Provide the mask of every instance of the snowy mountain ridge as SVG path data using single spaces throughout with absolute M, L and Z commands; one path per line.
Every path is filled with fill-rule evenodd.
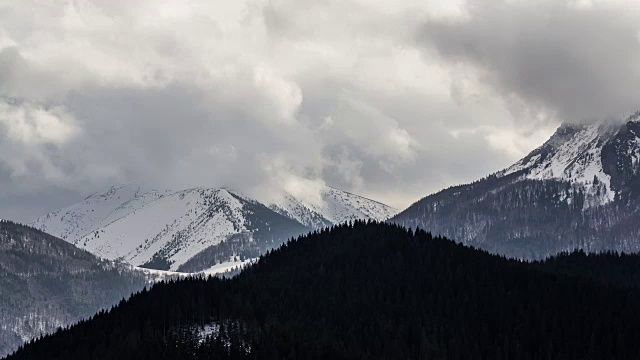
M 361 219 L 383 220 L 393 215 L 395 210 L 380 203 L 326 186 L 322 187 L 321 195 L 322 203 L 316 203 L 286 193 L 267 206 L 240 193 L 226 189 L 210 188 L 196 188 L 176 191 L 151 189 L 137 184 L 113 186 L 105 191 L 94 193 L 78 203 L 39 218 L 31 224 L 35 228 L 61 238 L 106 259 L 121 259 L 133 265 L 176 271 L 197 272 L 238 256 L 237 261 L 258 256 L 260 251 L 277 245 L 288 238 L 315 229 L 350 220 Z M 205 259 L 214 256 L 215 262 Z M 198 265 L 194 265 L 193 259 L 198 259 Z
M 281 214 L 296 220 L 307 226 L 315 229 L 360 219 L 370 219 L 380 221 L 386 220 L 396 214 L 397 210 L 379 202 L 306 179 L 300 180 L 305 186 L 314 187 L 319 197 L 315 199 L 308 199 L 304 197 L 296 196 L 285 190 L 282 196 L 275 197 L 268 203 L 271 209 Z
M 621 125 L 614 122 L 603 122 L 587 125 L 575 125 L 563 124 L 547 142 L 508 168 L 496 174 L 499 178 L 515 173 L 523 172 L 523 178 L 537 180 L 547 180 L 552 179 L 564 181 L 584 186 L 587 192 L 598 195 L 594 202 L 588 202 L 586 206 L 602 205 L 614 201 L 616 194 L 616 190 L 612 182 L 611 166 L 607 167 L 603 164 L 606 158 L 606 151 L 614 143 L 620 143 L 620 134 L 628 133 L 636 136 L 625 144 L 628 146 L 627 154 L 637 169 L 640 157 L 640 139 L 633 129 L 639 125 L 640 112 L 628 118 L 625 125 Z
M 508 168 L 471 183 L 452 187 L 425 197 L 389 220 L 408 227 L 420 227 L 499 254 L 526 259 L 539 259 L 565 251 L 580 249 L 592 252 L 607 251 L 640 252 L 640 111 L 622 122 L 608 121 L 584 125 L 564 124 L 542 145 Z

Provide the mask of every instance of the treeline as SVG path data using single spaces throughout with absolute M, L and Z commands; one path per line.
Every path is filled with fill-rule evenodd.
M 601 283 L 610 284 L 614 284 L 625 287 L 640 287 L 640 255 L 636 253 L 632 254 L 608 251 L 600 253 L 587 253 L 582 250 L 578 250 L 570 253 L 562 253 L 556 256 L 551 257 L 543 261 L 534 262 L 533 265 L 541 269 L 549 272 L 568 275 L 574 278 L 590 279 Z
M 187 279 L 159 284 L 124 301 L 111 311 L 99 313 L 91 319 L 26 345 L 7 359 L 137 359 L 520 359 L 640 359 L 640 293 L 632 283 L 618 280 L 616 259 L 638 261 L 610 253 L 595 257 L 570 254 L 567 266 L 560 256 L 545 263 L 526 263 L 492 255 L 421 231 L 408 231 L 396 225 L 356 222 L 316 232 L 289 242 L 262 257 L 259 262 L 232 279 Z M 614 262 L 604 277 L 585 270 L 593 259 L 595 264 Z

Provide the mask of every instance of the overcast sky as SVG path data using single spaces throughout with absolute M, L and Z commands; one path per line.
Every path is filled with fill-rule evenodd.
M 0 2 L 0 217 L 26 222 L 46 212 L 74 202 L 92 192 L 112 184 L 135 181 L 164 187 L 225 186 L 257 196 L 281 187 L 297 177 L 312 178 L 402 208 L 428 194 L 451 185 L 472 181 L 507 166 L 541 144 L 562 121 L 581 122 L 626 115 L 639 107 L 640 61 L 640 6 L 637 1 L 487 0 L 272 0 L 48 0 L 4 0 Z

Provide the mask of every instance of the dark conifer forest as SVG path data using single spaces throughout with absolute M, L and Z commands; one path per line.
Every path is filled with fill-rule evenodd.
M 545 262 L 526 263 L 489 254 L 422 231 L 408 231 L 396 225 L 357 222 L 351 225 L 336 226 L 298 238 L 265 255 L 256 263 L 232 279 L 194 278 L 159 284 L 88 320 L 27 344 L 7 359 L 13 360 L 54 359 L 136 359 L 551 359 L 640 359 L 640 293 L 637 289 L 639 257 L 608 254 L 589 256 L 582 253 L 562 255 Z M 595 264 L 605 270 L 598 273 Z

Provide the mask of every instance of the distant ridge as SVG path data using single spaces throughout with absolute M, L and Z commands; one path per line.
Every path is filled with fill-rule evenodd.
M 268 202 L 263 203 L 235 191 L 222 188 L 197 188 L 181 190 L 157 190 L 137 184 L 118 185 L 101 192 L 94 193 L 78 203 L 46 215 L 33 222 L 32 226 L 56 236 L 107 259 L 121 259 L 134 265 L 163 270 L 198 272 L 224 262 L 239 262 L 254 258 L 294 236 L 342 222 L 360 219 L 384 220 L 397 213 L 394 209 L 378 202 L 333 188 L 318 182 L 302 179 L 303 186 L 311 186 L 315 189 L 317 198 L 310 199 L 283 191 Z
M 610 250 L 629 252 L 640 252 L 640 113 L 635 113 L 622 123 L 604 122 L 588 125 L 563 124 L 549 140 L 510 167 L 471 184 L 456 186 L 423 198 L 389 220 L 410 227 L 421 227 L 497 253 L 520 258 L 538 259 L 564 251 L 583 249 L 590 252 Z
M 65 326 L 92 315 L 99 310 L 110 307 L 125 297 L 149 284 L 149 277 L 125 264 L 103 260 L 62 240 L 32 228 L 6 220 L 0 220 L 0 357 L 14 350 L 24 342 L 43 334 L 55 331 L 58 327 Z

